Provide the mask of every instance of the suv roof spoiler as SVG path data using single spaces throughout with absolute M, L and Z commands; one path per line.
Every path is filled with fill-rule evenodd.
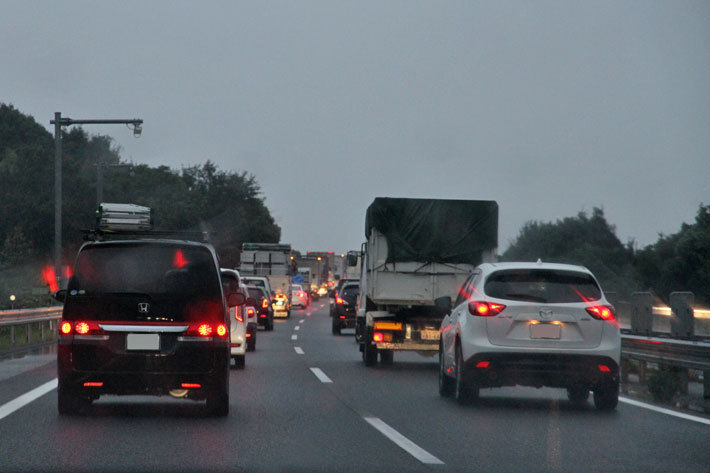
M 101 241 L 118 240 L 141 239 L 172 239 L 187 240 L 205 243 L 209 242 L 207 232 L 201 231 L 165 231 L 145 230 L 141 231 L 129 230 L 112 230 L 90 229 L 82 230 L 85 241 Z

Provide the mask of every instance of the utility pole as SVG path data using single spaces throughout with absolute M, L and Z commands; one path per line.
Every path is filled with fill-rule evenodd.
M 54 125 L 55 139 L 55 211 L 54 254 L 54 267 L 58 285 L 61 289 L 61 268 L 62 262 L 61 258 L 62 238 L 62 138 L 61 134 L 62 130 L 61 126 L 67 126 L 85 124 L 125 124 L 133 127 L 134 136 L 140 136 L 142 129 L 143 119 L 90 119 L 76 120 L 66 117 L 62 117 L 60 112 L 55 112 L 55 118 L 49 122 Z

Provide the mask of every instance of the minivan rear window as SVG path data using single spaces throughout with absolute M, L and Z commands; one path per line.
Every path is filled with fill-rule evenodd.
M 484 290 L 487 295 L 494 298 L 545 303 L 570 303 L 597 300 L 601 298 L 601 290 L 591 275 L 581 272 L 556 270 L 520 269 L 498 271 L 489 276 L 485 284 Z
M 219 274 L 212 254 L 207 247 L 137 243 L 136 244 L 98 245 L 83 248 L 77 259 L 74 276 L 69 281 L 65 317 L 72 318 L 74 314 L 86 319 L 113 320 L 181 321 L 219 318 L 222 310 L 222 293 Z

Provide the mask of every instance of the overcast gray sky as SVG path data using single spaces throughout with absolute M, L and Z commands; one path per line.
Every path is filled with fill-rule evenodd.
M 500 251 L 505 250 L 527 220 L 553 221 L 601 206 L 623 243 L 632 237 L 641 246 L 655 242 L 659 233 L 675 233 L 683 222 L 692 222 L 700 203 L 710 204 L 710 1 L 385 1 L 113 1 L 0 1 L 0 102 L 10 103 L 48 128 L 56 110 L 72 118 L 141 118 L 146 121 L 140 139 L 121 126 L 91 126 L 88 132 L 112 135 L 123 149 L 124 159 L 176 168 L 212 160 L 223 170 L 247 171 L 257 177 L 269 208 L 282 228 L 282 240 L 301 250 L 345 250 L 358 248 L 364 237 L 364 212 L 375 196 L 475 199 L 495 199 L 500 205 Z

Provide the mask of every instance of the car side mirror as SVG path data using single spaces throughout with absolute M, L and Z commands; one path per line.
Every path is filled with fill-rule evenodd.
M 234 292 L 236 293 L 231 293 L 228 297 L 228 306 L 231 307 L 242 305 L 245 303 L 245 298 L 243 294 L 238 292 Z
M 67 291 L 66 289 L 62 289 L 60 290 L 59 290 L 53 295 L 54 299 L 60 302 L 64 303 L 66 299 Z
M 256 299 L 252 297 L 248 297 L 246 300 L 247 305 L 254 307 L 256 307 Z
M 447 314 L 451 312 L 452 306 L 452 301 L 450 296 L 444 296 L 439 298 L 435 299 L 435 306 L 441 311 Z

